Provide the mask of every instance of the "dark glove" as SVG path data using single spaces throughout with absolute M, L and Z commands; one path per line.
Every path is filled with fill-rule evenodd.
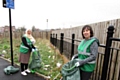
M 33 44 L 32 47 L 34 49 L 36 49 L 36 46 L 35 48 Z

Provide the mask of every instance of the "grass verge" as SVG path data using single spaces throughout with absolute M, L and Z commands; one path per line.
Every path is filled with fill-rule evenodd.
M 42 67 L 40 69 L 36 69 L 36 72 L 41 74 L 47 76 L 47 78 L 51 79 L 49 80 L 54 80 L 55 77 L 57 79 L 55 80 L 60 80 L 61 76 L 62 75 L 57 75 L 60 73 L 61 67 L 64 63 L 63 59 L 59 53 L 52 47 L 51 46 L 50 42 L 48 41 L 50 40 L 42 39 L 38 38 L 37 40 L 36 38 L 36 42 L 35 45 L 38 50 L 39 50 L 42 60 Z M 0 42 L 0 55 L 9 60 L 11 60 L 11 54 L 10 47 L 10 43 L 9 39 L 1 39 Z M 20 39 L 14 39 L 13 42 L 13 55 L 14 63 L 15 63 L 19 65 L 18 58 L 20 53 L 19 52 L 19 47 L 21 42 Z

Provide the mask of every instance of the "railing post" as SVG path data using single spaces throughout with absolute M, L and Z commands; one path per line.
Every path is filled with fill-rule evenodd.
M 109 26 L 108 29 L 106 42 L 106 46 L 105 50 L 104 59 L 103 65 L 102 72 L 101 80 L 106 80 L 107 76 L 108 65 L 109 61 L 110 53 L 110 48 L 112 43 L 112 39 L 111 41 L 110 37 L 113 37 L 114 30 L 114 26 Z
M 60 52 L 62 55 L 63 51 L 63 41 L 64 35 L 65 34 L 61 33 L 60 45 Z
M 71 59 L 74 54 L 74 44 L 75 34 L 72 34 L 72 39 L 71 50 L 71 55 L 70 57 Z
M 52 45 L 54 45 L 53 40 L 54 40 L 53 35 L 52 33 Z
M 118 79 L 120 79 L 120 68 L 119 71 L 119 75 Z
M 53 44 L 55 47 L 55 34 L 53 34 Z
M 50 41 L 52 44 L 52 34 L 50 34 Z
M 55 45 L 56 48 L 57 46 L 57 35 L 56 33 Z

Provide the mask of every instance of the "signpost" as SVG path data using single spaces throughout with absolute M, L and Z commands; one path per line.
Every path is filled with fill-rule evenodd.
M 14 9 L 14 0 L 6 0 L 6 8 L 13 9 Z
M 9 8 L 9 20 L 10 32 L 10 39 L 11 51 L 11 63 L 12 67 L 14 65 L 13 61 L 14 63 L 13 58 L 13 51 L 12 38 L 12 29 L 11 16 L 11 9 L 14 9 L 14 0 L 3 0 L 3 7 L 5 8 Z

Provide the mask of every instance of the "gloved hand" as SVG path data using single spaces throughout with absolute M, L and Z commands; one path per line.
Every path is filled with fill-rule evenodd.
M 75 59 L 74 55 L 71 60 L 74 60 Z
M 39 49 L 36 48 L 32 48 L 36 51 Z
M 81 65 L 80 62 L 76 62 L 75 65 L 77 67 L 79 67 Z
M 39 49 L 35 48 L 36 51 Z
M 34 52 L 36 50 L 32 48 L 32 52 Z
M 75 54 L 72 58 L 71 60 L 73 60 L 78 57 L 78 54 Z

